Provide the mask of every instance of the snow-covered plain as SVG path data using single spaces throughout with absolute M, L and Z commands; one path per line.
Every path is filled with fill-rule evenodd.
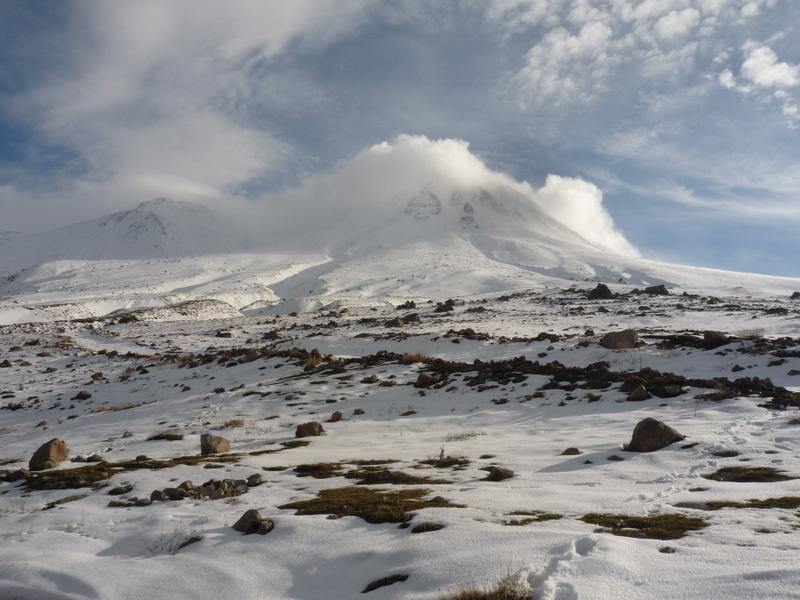
M 667 264 L 642 258 L 614 227 L 591 183 L 553 177 L 539 190 L 489 171 L 460 144 L 404 137 L 393 146 L 377 145 L 332 175 L 314 179 L 267 212 L 230 212 L 164 199 L 45 233 L 0 237 L 0 598 L 33 600 L 161 598 L 314 599 L 360 598 L 369 584 L 389 577 L 368 598 L 447 599 L 467 586 L 515 582 L 515 600 L 800 598 L 800 435 L 800 300 L 790 298 L 800 280 Z M 624 451 L 636 424 L 648 416 L 663 421 L 687 438 L 650 454 Z M 212 479 L 244 480 L 256 474 L 265 481 L 220 499 L 158 499 L 188 480 L 195 488 Z M 24 471 L 34 450 L 55 437 L 68 443 L 69 459 L 41 475 Z M 250 508 L 275 523 L 270 533 L 245 535 L 231 527 Z M 603 333 L 635 328 L 643 345 L 611 351 L 599 343 Z M 611 531 L 601 525 L 640 517 L 694 527 Z M 204 432 L 226 437 L 231 450 L 210 458 L 198 455 Z M 707 476 L 727 467 L 779 469 L 779 473 L 742 473 L 747 482 Z M 624 387 L 635 372 L 653 395 L 631 402 Z M 321 421 L 325 435 L 295 439 L 295 427 Z M 617 295 L 600 301 L 587 298 L 598 281 Z M 730 336 L 722 346 L 703 342 L 707 329 Z M 512 470 L 496 481 L 486 479 L 492 467 Z M 417 157 L 403 164 L 388 159 L 405 151 Z M 642 293 L 647 286 L 666 286 L 668 295 Z M 398 497 L 417 506 L 396 507 Z
M 703 478 L 723 466 L 769 466 L 800 475 L 800 439 L 795 410 L 759 407 L 764 398 L 735 397 L 717 402 L 696 397 L 716 390 L 688 386 L 678 397 L 629 402 L 617 383 L 601 391 L 563 382 L 549 387 L 550 376 L 531 374 L 514 381 L 467 385 L 471 373 L 455 373 L 442 387 L 414 388 L 419 372 L 429 370 L 416 354 L 467 363 L 516 357 L 581 367 L 604 360 L 614 372 L 632 372 L 648 367 L 693 378 L 769 377 L 775 384 L 799 391 L 800 307 L 780 290 L 770 297 L 648 296 L 625 294 L 614 300 L 590 301 L 583 292 L 552 287 L 505 296 L 476 294 L 451 312 L 436 312 L 432 303 L 401 311 L 384 301 L 308 313 L 172 320 L 145 310 L 129 323 L 114 319 L 10 325 L 3 328 L 0 368 L 2 469 L 21 469 L 37 446 L 55 437 L 67 441 L 72 459 L 98 452 L 110 464 L 144 455 L 158 460 L 199 454 L 199 434 L 209 431 L 230 439 L 235 460 L 172 466 L 126 470 L 86 488 L 33 490 L 24 481 L 0 483 L 0 597 L 34 599 L 214 598 L 358 598 L 368 583 L 389 575 L 409 575 L 407 580 L 371 591 L 366 598 L 436 599 L 469 583 L 491 583 L 511 575 L 536 599 L 798 598 L 800 523 L 797 509 L 727 508 L 711 511 L 695 508 L 702 503 L 799 496 L 797 480 L 762 483 L 723 482 Z M 409 529 L 352 516 L 300 515 L 283 504 L 312 499 L 321 490 L 354 487 L 384 490 L 422 489 L 460 507 L 415 509 Z M 707 527 L 670 540 L 614 536 L 580 519 L 596 512 L 634 516 L 678 513 L 707 519 Z M 145 506 L 109 507 L 109 501 L 137 497 L 190 480 L 198 485 L 212 478 L 242 479 L 259 472 L 266 482 L 230 499 L 157 501 Z M 744 338 L 714 350 L 657 347 L 657 336 L 715 328 L 741 337 L 786 338 L 782 360 L 775 349 Z M 652 454 L 623 451 L 636 423 L 647 416 L 663 420 L 688 438 Z M 358 460 L 387 460 L 385 468 L 448 483 L 358 485 L 345 475 Z M 648 345 L 628 350 L 608 350 L 597 344 L 602 333 L 626 327 L 636 328 Z M 264 536 L 241 534 L 230 527 L 250 507 L 274 521 L 274 530 Z M 286 447 L 299 423 L 320 420 L 326 432 L 303 447 Z M 300 476 L 295 466 L 318 463 L 343 463 L 329 479 Z M 346 363 L 334 371 L 325 355 L 364 358 L 385 350 L 408 357 Z M 259 354 L 237 355 L 238 348 L 280 351 L 319 349 L 322 359 Z M 420 462 L 443 453 L 468 459 L 463 467 L 431 467 Z M 498 482 L 484 481 L 489 464 L 514 470 L 514 477 Z M 510 525 L 526 518 L 515 511 L 559 515 L 559 519 Z M 415 311 L 422 322 L 399 327 L 386 321 Z M 148 437 L 165 430 L 184 434 L 178 441 L 148 441 Z M 433 521 L 443 529 L 411 534 L 416 524 Z M 112 487 L 133 485 L 123 496 L 108 495 Z M 543 331 L 560 335 L 559 341 L 533 339 Z M 580 448 L 581 455 L 561 456 L 571 445 Z M 342 421 L 327 423 L 334 410 L 343 413 Z M 47 510 L 48 502 L 78 496 Z M 73 399 L 79 390 L 92 394 L 87 400 Z M 68 460 L 58 470 L 85 466 Z M 614 290 L 627 293 L 633 286 L 618 284 Z M 195 535 L 201 540 L 176 549 Z

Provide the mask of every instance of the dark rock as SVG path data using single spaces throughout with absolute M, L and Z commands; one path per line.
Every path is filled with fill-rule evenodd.
M 92 397 L 91 393 L 87 391 L 80 391 L 75 395 L 73 399 L 78 400 L 86 400 Z
M 419 373 L 418 377 L 414 384 L 414 388 L 428 388 L 435 384 L 439 382 L 439 378 L 431 374 L 422 372 L 424 373 Z
M 646 380 L 641 377 L 637 376 L 631 376 L 625 380 L 619 390 L 626 393 L 629 393 L 633 391 L 638 387 L 646 385 Z
M 561 455 L 566 456 L 578 455 L 582 453 L 581 452 L 578 447 L 569 447 L 562 452 Z
M 331 415 L 328 420 L 328 422 L 334 423 L 342 420 L 344 414 L 340 411 L 334 411 Z
M 643 385 L 639 385 L 628 394 L 627 401 L 635 402 L 639 401 L 643 401 L 651 398 L 651 395 Z
M 599 343 L 604 347 L 610 349 L 627 349 L 636 348 L 638 344 L 638 336 L 636 331 L 631 329 L 621 331 L 608 333 L 602 337 Z
M 614 295 L 606 284 L 598 283 L 594 289 L 589 292 L 588 297 L 589 300 L 612 299 L 614 298 Z
M 274 522 L 270 519 L 262 517 L 258 511 L 254 509 L 250 509 L 243 514 L 232 527 L 234 529 L 245 534 L 257 534 L 264 535 L 270 532 L 274 527 Z
M 365 411 L 363 409 L 357 408 L 353 410 L 353 415 L 364 415 L 365 413 Z
M 107 493 L 110 495 L 121 495 L 126 494 L 133 490 L 134 486 L 131 484 L 124 484 L 126 485 L 121 485 L 110 489 Z
M 246 483 L 248 487 L 256 487 L 260 485 L 264 482 L 263 477 L 259 473 L 255 473 L 247 477 Z
M 53 468 L 67 458 L 69 451 L 66 443 L 60 439 L 54 438 L 38 448 L 29 461 L 29 469 L 32 471 L 44 470 Z
M 644 291 L 645 294 L 654 295 L 670 295 L 665 285 L 661 284 L 660 285 L 650 286 L 645 288 Z
M 636 452 L 652 452 L 666 447 L 675 442 L 684 440 L 686 437 L 662 422 L 652 418 L 645 418 L 636 425 L 630 442 L 625 450 Z
M 507 468 L 492 466 L 485 468 L 488 473 L 484 481 L 488 481 L 497 482 L 512 478 L 514 474 L 513 470 Z
M 295 434 L 296 438 L 319 436 L 324 432 L 322 425 L 318 422 L 306 422 L 308 423 L 301 424 L 297 426 Z

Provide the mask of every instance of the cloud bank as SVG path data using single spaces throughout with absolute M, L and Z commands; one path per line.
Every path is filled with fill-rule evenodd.
M 491 190 L 510 190 L 594 245 L 619 254 L 634 255 L 638 253 L 616 227 L 604 205 L 602 192 L 593 183 L 580 179 L 549 175 L 543 186 L 538 188 L 491 169 L 471 151 L 468 142 L 457 139 L 431 139 L 422 135 L 400 135 L 394 139 L 371 146 L 331 172 L 312 177 L 297 189 L 288 193 L 269 196 L 263 202 L 269 217 L 283 229 L 285 224 L 295 224 L 296 231 L 290 231 L 287 238 L 297 237 L 299 231 L 307 242 L 336 239 L 383 224 L 400 215 L 410 199 L 427 187 L 448 196 L 453 190 L 480 188 Z

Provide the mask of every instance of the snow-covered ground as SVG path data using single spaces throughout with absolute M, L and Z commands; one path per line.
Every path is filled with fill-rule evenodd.
M 732 382 L 739 377 L 766 378 L 797 393 L 800 384 L 800 302 L 787 298 L 794 281 L 740 276 L 750 292 L 736 294 L 731 281 L 692 270 L 659 271 L 671 284 L 681 274 L 687 290 L 709 289 L 699 296 L 628 294 L 637 283 L 610 285 L 621 296 L 610 300 L 587 300 L 585 291 L 593 286 L 537 274 L 536 286 L 497 274 L 517 294 L 502 296 L 480 286 L 449 312 L 438 312 L 427 296 L 443 301 L 459 279 L 417 286 L 410 274 L 457 273 L 445 255 L 438 264 L 420 264 L 409 255 L 407 287 L 382 285 L 380 270 L 366 276 L 362 257 L 313 274 L 339 302 L 334 308 L 289 315 L 289 302 L 265 312 L 222 314 L 214 303 L 179 314 L 147 309 L 116 319 L 11 324 L 0 329 L 0 456 L 8 481 L 0 485 L 0 598 L 48 599 L 207 598 L 277 599 L 382 598 L 437 599 L 468 584 L 491 584 L 511 575 L 535 600 L 800 598 L 800 488 L 796 479 L 771 482 L 717 481 L 703 477 L 725 467 L 772 467 L 800 478 L 800 438 L 796 407 L 767 404 L 777 391 L 751 398 Z M 683 385 L 681 395 L 629 402 L 618 378 L 602 389 L 592 386 L 590 370 L 567 381 L 542 372 L 486 370 L 480 383 L 472 361 L 506 361 L 521 356 L 554 369 L 604 362 L 620 377 L 649 368 L 707 382 Z M 403 516 L 372 524 L 360 517 L 301 513 L 285 504 L 315 499 L 320 491 L 340 488 L 390 493 L 418 489 L 441 506 L 410 510 L 410 527 L 400 527 Z M 67 442 L 71 456 L 55 472 L 99 465 L 74 461 L 97 452 L 115 471 L 86 485 L 41 490 L 34 475 L 16 474 L 40 445 L 55 437 Z M 652 517 L 674 514 L 705 519 L 704 526 L 675 539 L 617 536 L 589 522 L 591 513 Z M 142 498 L 190 479 L 197 486 L 211 479 L 243 479 L 259 473 L 265 482 L 233 498 L 155 501 L 145 506 L 109 507 L 109 501 Z M 649 416 L 676 428 L 686 439 L 649 454 L 624 451 L 636 423 Z M 199 435 L 208 432 L 230 439 L 230 455 L 175 464 L 133 461 L 139 455 L 165 460 L 199 455 Z M 358 484 L 357 469 L 388 470 L 443 482 Z M 717 329 L 737 338 L 714 350 L 658 336 L 695 333 Z M 604 332 L 634 327 L 646 345 L 628 350 L 608 350 L 598 343 Z M 251 507 L 275 523 L 271 533 L 243 535 L 230 527 Z M 701 508 L 705 502 L 781 498 L 792 508 Z M 305 446 L 293 446 L 297 424 L 319 420 L 326 432 Z M 437 374 L 434 356 L 448 361 L 442 385 L 414 387 L 420 373 Z M 484 480 L 490 465 L 513 470 L 513 477 L 500 481 Z M 361 595 L 369 583 L 394 574 L 408 578 Z M 442 455 L 463 457 L 462 465 L 434 466 L 422 462 Z M 288 275 L 276 293 L 309 283 Z M 184 435 L 176 441 L 147 440 L 164 430 Z M 401 325 L 388 321 L 416 312 L 421 322 Z M 296 472 L 297 465 L 316 465 L 320 479 Z M 442 529 L 411 533 L 422 522 L 436 522 Z M 346 290 L 355 268 L 365 287 Z M 393 307 L 413 293 L 417 307 Z M 293 270 L 292 261 L 276 262 L 275 269 Z M 108 493 L 125 484 L 133 487 L 119 496 Z M 701 397 L 734 390 L 719 401 Z M 579 455 L 561 455 L 567 447 L 578 447 Z M 328 422 L 334 410 L 343 413 L 340 421 Z M 199 273 L 193 285 L 209 285 Z

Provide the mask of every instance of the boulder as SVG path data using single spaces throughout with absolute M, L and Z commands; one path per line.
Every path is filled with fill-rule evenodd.
M 319 436 L 325 432 L 320 422 L 307 422 L 297 426 L 295 434 L 296 438 Z
M 439 382 L 439 378 L 437 376 L 427 373 L 421 372 L 423 373 L 419 373 L 417 380 L 413 384 L 415 388 L 428 388 L 435 384 Z
M 485 469 L 488 471 L 487 477 L 483 480 L 488 481 L 497 482 L 505 480 L 513 477 L 515 473 L 511 469 L 493 466 L 491 466 Z
M 599 343 L 604 347 L 610 349 L 627 349 L 636 348 L 638 343 L 638 336 L 636 331 L 631 329 L 615 332 L 610 332 L 603 336 Z
M 235 530 L 247 534 L 257 534 L 264 535 L 270 532 L 274 528 L 274 524 L 272 520 L 267 518 L 262 517 L 258 511 L 254 509 L 250 509 L 243 514 L 232 527 Z
M 644 289 L 644 294 L 655 295 L 670 295 L 665 285 L 661 284 L 659 285 L 649 286 Z
M 69 451 L 67 444 L 59 439 L 55 438 L 40 446 L 34 453 L 29 462 L 29 469 L 32 471 L 37 471 L 54 468 L 56 466 L 67 458 Z
M 560 454 L 563 456 L 570 456 L 582 454 L 578 447 L 570 447 L 566 449 Z
M 790 299 L 795 300 L 800 300 L 800 291 L 796 291 L 791 294 Z
M 639 385 L 631 391 L 628 395 L 627 400 L 633 402 L 643 401 L 651 398 L 651 395 L 643 385 Z
M 638 452 L 650 452 L 662 449 L 675 442 L 685 440 L 684 436 L 672 428 L 662 422 L 652 418 L 645 418 L 636 425 L 630 442 L 625 449 L 629 451 Z
M 246 483 L 248 487 L 256 487 L 260 485 L 264 482 L 262 475 L 258 473 L 254 473 L 247 477 Z
M 703 331 L 703 344 L 705 349 L 714 349 L 730 342 L 728 338 L 724 333 L 716 331 Z
M 330 416 L 328 420 L 328 422 L 334 423 L 342 420 L 344 414 L 340 411 L 334 411 Z
M 588 296 L 588 300 L 614 299 L 614 295 L 606 284 L 599 283 L 594 289 L 589 292 Z
M 640 386 L 646 385 L 646 381 L 642 377 L 636 376 L 630 376 L 625 380 L 619 390 L 627 394 L 631 392 Z
M 226 438 L 208 433 L 203 433 L 200 438 L 201 452 L 203 456 L 226 452 L 230 451 L 230 442 Z

